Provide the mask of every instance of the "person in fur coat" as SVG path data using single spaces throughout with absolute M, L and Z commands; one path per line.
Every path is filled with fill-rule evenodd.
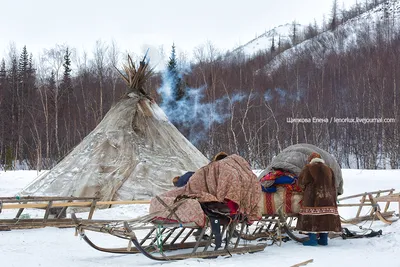
M 314 152 L 309 156 L 308 161 L 309 162 L 302 170 L 299 176 L 299 185 L 303 191 L 303 198 L 300 210 L 296 228 L 300 231 L 309 235 L 309 240 L 302 244 L 308 246 L 324 245 L 328 244 L 328 232 L 341 233 L 341 224 L 337 206 L 337 194 L 335 184 L 335 178 L 332 169 L 326 165 L 320 154 Z

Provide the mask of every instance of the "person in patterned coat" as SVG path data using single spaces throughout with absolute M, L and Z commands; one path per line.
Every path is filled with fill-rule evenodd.
M 177 176 L 172 179 L 172 183 L 173 183 L 175 187 L 181 187 L 185 186 L 188 182 L 190 178 L 195 172 L 191 171 L 187 172 L 181 176 Z M 223 159 L 227 157 L 228 155 L 224 152 L 220 152 L 214 156 L 212 160 L 212 162 L 218 161 Z
M 324 245 L 328 244 L 328 232 L 341 233 L 341 224 L 337 206 L 337 196 L 334 173 L 331 168 L 327 166 L 319 154 L 314 152 L 309 156 L 308 161 L 309 162 L 302 170 L 299 176 L 299 185 L 302 189 L 304 193 L 296 228 L 300 231 L 309 235 L 309 240 L 302 244 L 308 246 Z

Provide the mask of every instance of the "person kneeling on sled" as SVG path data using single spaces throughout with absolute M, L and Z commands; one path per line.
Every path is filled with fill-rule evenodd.
M 319 154 L 314 152 L 309 156 L 308 161 L 309 162 L 302 170 L 299 176 L 299 185 L 303 191 L 303 198 L 299 214 L 296 229 L 309 235 L 309 240 L 302 244 L 306 246 L 328 245 L 328 232 L 341 233 L 341 225 L 337 207 L 337 196 L 335 184 L 335 178 L 332 169 L 327 166 Z
M 195 172 L 190 171 L 188 172 L 187 172 L 181 176 L 177 176 L 172 179 L 172 182 L 175 187 L 182 187 L 186 185 L 191 177 Z M 211 162 L 215 162 L 223 159 L 227 157 L 228 155 L 224 152 L 220 152 L 214 156 Z M 236 212 L 238 208 L 237 204 L 231 201 L 228 201 L 227 205 L 228 207 L 231 211 L 231 213 Z M 200 228 L 193 232 L 193 236 L 197 237 L 200 236 L 201 232 L 202 232 L 203 228 Z M 203 234 L 203 238 L 209 237 L 205 234 L 204 236 Z
M 194 173 L 195 172 L 190 171 L 188 172 L 187 172 L 181 176 L 177 176 L 172 179 L 172 181 L 175 187 L 181 187 L 185 186 L 188 182 L 190 178 Z M 224 152 L 220 152 L 214 156 L 212 160 L 212 162 L 218 161 L 227 157 L 228 155 Z

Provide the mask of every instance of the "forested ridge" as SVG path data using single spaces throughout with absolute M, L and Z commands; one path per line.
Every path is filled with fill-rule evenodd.
M 345 40 L 350 33 L 339 29 L 341 25 L 367 11 L 380 6 L 385 7 L 380 1 L 367 1 L 364 7 L 332 12 L 332 16 L 323 26 L 311 25 L 302 34 L 293 29 L 292 43 L 280 43 L 278 37 L 271 47 L 251 56 L 235 52 L 218 51 L 211 43 L 198 46 L 191 61 L 182 57 L 171 55 L 169 61 L 176 60 L 174 67 L 178 69 L 180 94 L 175 104 L 167 103 L 160 90 L 166 83 L 166 73 L 156 73 L 147 85 L 147 91 L 163 108 L 176 127 L 208 157 L 220 151 L 239 154 L 249 160 L 255 168 L 264 167 L 277 152 L 292 144 L 304 142 L 314 144 L 332 153 L 343 167 L 362 168 L 398 168 L 400 161 L 400 111 L 399 107 L 400 57 L 400 31 L 397 17 L 389 15 L 378 22 L 355 30 L 351 33 L 357 36 L 356 45 L 337 51 L 335 42 L 323 37 L 328 32 L 337 40 Z M 114 67 L 120 67 L 127 55 L 120 51 L 115 43 L 110 44 L 98 41 L 90 53 L 77 54 L 72 46 L 58 45 L 44 49 L 40 57 L 34 58 L 27 46 L 20 48 L 11 46 L 7 54 L 0 58 L 0 157 L 1 169 L 15 169 L 17 161 L 32 169 L 49 169 L 74 148 L 102 119 L 109 109 L 125 93 L 126 87 Z M 290 48 L 303 46 L 307 49 L 297 49 L 288 55 Z M 318 51 L 318 57 L 308 51 Z M 183 64 L 191 67 L 182 69 Z

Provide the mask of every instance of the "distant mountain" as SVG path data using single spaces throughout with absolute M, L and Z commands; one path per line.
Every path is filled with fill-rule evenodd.
M 332 52 L 341 53 L 348 51 L 353 48 L 358 47 L 363 43 L 368 42 L 375 42 L 380 38 L 386 40 L 396 38 L 396 33 L 400 32 L 400 0 L 389 0 L 380 4 L 374 8 L 355 17 L 347 21 L 340 25 L 334 30 L 325 31 L 310 39 L 305 40 L 295 45 L 292 44 L 293 24 L 289 23 L 275 28 L 232 50 L 231 55 L 237 53 L 241 53 L 247 56 L 253 56 L 261 52 L 270 51 L 273 40 L 276 48 L 278 47 L 279 37 L 282 44 L 293 46 L 276 55 L 274 58 L 264 69 L 268 72 L 272 71 L 277 68 L 282 61 L 288 60 L 292 60 L 298 55 L 307 55 L 312 57 L 316 62 L 320 62 L 324 60 L 326 55 Z M 390 25 L 391 33 L 386 32 L 383 36 L 377 34 L 376 28 L 385 27 L 385 24 Z M 296 23 L 296 28 L 300 35 L 304 33 L 307 27 Z M 365 36 L 364 32 L 369 32 L 369 36 Z
M 325 56 L 333 52 L 338 53 L 342 53 L 348 51 L 353 48 L 360 47 L 364 44 L 370 44 L 374 42 L 392 40 L 395 38 L 399 38 L 398 34 L 400 31 L 400 0 L 390 0 L 380 4 L 374 8 L 355 17 L 338 26 L 334 31 L 326 31 L 317 35 L 314 38 L 308 39 L 290 48 L 275 56 L 273 60 L 266 66 L 266 71 L 269 72 L 277 68 L 282 61 L 293 60 L 295 56 L 302 55 L 311 56 L 315 62 L 321 62 L 325 60 Z M 378 32 L 377 29 L 383 29 Z
M 276 48 L 280 39 L 281 43 L 287 43 L 292 44 L 293 27 L 294 28 L 293 24 L 288 23 L 288 24 L 278 26 L 271 30 L 267 31 L 259 36 L 255 38 L 247 43 L 236 48 L 231 52 L 239 52 L 243 53 L 247 55 L 254 55 L 260 52 L 271 49 L 273 41 Z M 300 33 L 304 31 L 305 26 L 300 24 L 296 24 L 296 30 Z

